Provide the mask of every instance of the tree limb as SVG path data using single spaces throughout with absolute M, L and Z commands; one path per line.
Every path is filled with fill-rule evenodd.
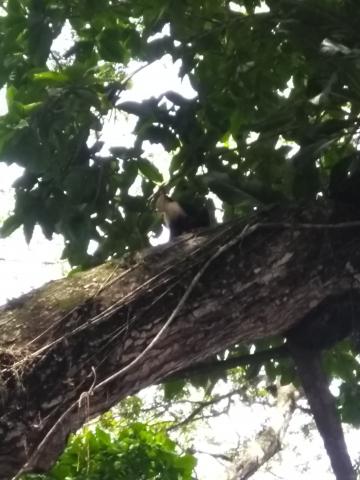
M 184 370 L 181 370 L 165 378 L 165 381 L 192 378 L 193 376 L 219 373 L 239 367 L 251 365 L 260 365 L 269 360 L 276 359 L 289 358 L 291 355 L 287 345 L 283 344 L 276 347 L 273 347 L 267 350 L 257 351 L 252 354 L 241 355 L 232 357 L 225 360 L 212 359 L 207 361 L 195 364 Z
M 355 309 L 360 307 L 360 290 L 358 280 L 358 244 L 360 233 L 359 224 L 325 225 L 317 222 L 312 228 L 307 216 L 307 222 L 289 223 L 289 213 L 274 212 L 259 215 L 251 224 L 247 235 L 242 235 L 245 223 L 238 221 L 217 227 L 200 235 L 186 235 L 173 243 L 146 251 L 135 265 L 125 266 L 109 263 L 66 279 L 50 283 L 0 308 L 0 449 L 1 479 L 9 479 L 27 463 L 27 470 L 38 471 L 49 469 L 63 448 L 68 434 L 78 428 L 85 420 L 106 410 L 126 396 L 201 362 L 236 344 L 282 334 L 306 319 L 307 331 L 321 312 L 325 319 L 330 299 L 335 298 L 340 310 L 348 300 L 349 291 Z M 166 331 L 133 368 L 125 370 L 152 342 L 183 297 L 196 276 L 210 262 Z M 101 383 L 123 369 L 122 373 L 107 382 Z M 224 248 L 220 257 L 215 253 Z M 317 317 L 311 318 L 315 308 Z
M 296 390 L 292 384 L 285 386 L 279 386 L 277 390 L 277 414 L 273 422 L 266 426 L 256 435 L 255 439 L 246 445 L 239 454 L 236 463 L 234 475 L 231 478 L 231 480 L 247 480 L 276 454 L 280 451 L 284 434 L 288 426 L 293 412 L 295 408 L 295 402 Z
M 329 382 L 321 362 L 321 352 L 303 349 L 290 341 L 290 347 L 303 388 L 311 409 L 317 427 L 322 438 L 337 480 L 356 480 L 356 475 L 349 456 L 340 419 L 336 409 L 335 400 L 329 389 Z

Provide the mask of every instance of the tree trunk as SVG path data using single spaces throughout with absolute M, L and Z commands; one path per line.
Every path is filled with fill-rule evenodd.
M 0 312 L 0 453 L 0 479 L 8 479 L 22 469 L 33 471 L 48 470 L 63 449 L 68 434 L 81 426 L 85 420 L 106 410 L 121 399 L 236 344 L 282 334 L 295 325 L 304 325 L 305 337 L 312 326 L 322 318 L 337 320 L 332 306 L 336 298 L 337 311 L 347 311 L 350 293 L 353 311 L 360 305 L 358 277 L 360 224 L 328 226 L 299 223 L 287 223 L 287 213 L 270 212 L 259 216 L 248 228 L 239 222 L 223 225 L 197 236 L 188 234 L 173 243 L 148 250 L 133 266 L 122 266 L 110 263 L 71 277 L 51 283 L 6 305 Z
M 307 398 L 313 414 L 317 428 L 323 439 L 325 448 L 327 452 L 332 465 L 333 472 L 337 480 L 356 480 L 356 475 L 352 465 L 350 457 L 348 453 L 342 428 L 336 408 L 336 402 L 329 389 L 329 383 L 321 361 L 321 355 L 319 352 L 303 349 L 296 346 L 291 346 L 291 350 L 304 391 Z

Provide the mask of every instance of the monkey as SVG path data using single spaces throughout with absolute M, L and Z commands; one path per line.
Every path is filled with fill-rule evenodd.
M 170 240 L 184 233 L 192 231 L 198 228 L 210 226 L 211 223 L 209 210 L 204 204 L 203 202 L 199 203 L 199 198 L 195 198 L 189 201 L 175 200 L 166 194 L 164 187 L 160 187 L 155 196 L 155 209 L 162 214 L 165 225 L 170 229 Z

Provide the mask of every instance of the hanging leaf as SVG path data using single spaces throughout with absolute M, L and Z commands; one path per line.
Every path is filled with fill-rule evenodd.
M 119 63 L 126 63 L 128 59 L 128 52 L 122 42 L 122 32 L 118 29 L 111 28 L 107 28 L 102 31 L 97 40 L 98 44 L 99 53 L 102 58 L 107 61 L 111 61 Z
M 156 165 L 152 164 L 149 160 L 142 158 L 138 158 L 137 163 L 140 173 L 150 180 L 155 183 L 162 183 L 163 181 L 163 176 L 155 166 Z
M 4 221 L 0 227 L 0 236 L 3 238 L 7 237 L 10 235 L 17 229 L 21 226 L 23 222 L 23 218 L 18 216 L 14 214 L 9 217 Z

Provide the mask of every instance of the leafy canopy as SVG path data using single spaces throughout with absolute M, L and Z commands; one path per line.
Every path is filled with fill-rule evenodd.
M 185 1 L 159 0 L 47 0 L 9 0 L 3 4 L 0 19 L 0 85 L 5 88 L 8 113 L 0 117 L 0 161 L 17 164 L 25 169 L 15 184 L 16 202 L 14 210 L 2 226 L 2 236 L 9 235 L 21 225 L 29 242 L 36 224 L 40 225 L 47 238 L 58 232 L 65 237 L 64 256 L 74 265 L 87 266 L 147 245 L 149 231 L 158 232 L 159 224 L 147 201 L 162 176 L 155 165 L 147 159 L 143 149 L 145 140 L 160 144 L 172 155 L 169 167 L 172 186 L 205 194 L 213 191 L 223 203 L 225 218 L 246 213 L 256 205 L 315 199 L 319 193 L 328 194 L 330 178 L 337 193 L 357 196 L 358 160 L 356 153 L 360 91 L 358 22 L 360 5 L 356 0 L 269 0 L 265 3 L 255 0 L 233 2 L 214 0 Z M 170 90 L 159 98 L 150 98 L 140 103 L 121 101 L 121 93 L 131 85 L 125 74 L 128 62 L 134 59 L 146 65 L 166 55 L 181 62 L 180 74 L 188 76 L 198 95 L 191 101 Z M 109 146 L 111 154 L 101 155 L 101 135 L 106 115 L 115 111 L 137 116 L 133 148 L 116 145 Z M 54 41 L 65 30 L 71 37 L 71 46 L 58 53 Z M 91 239 L 99 244 L 94 256 L 86 253 Z M 343 186 L 349 171 L 355 180 L 350 189 Z M 140 186 L 138 195 L 128 191 L 135 183 Z

